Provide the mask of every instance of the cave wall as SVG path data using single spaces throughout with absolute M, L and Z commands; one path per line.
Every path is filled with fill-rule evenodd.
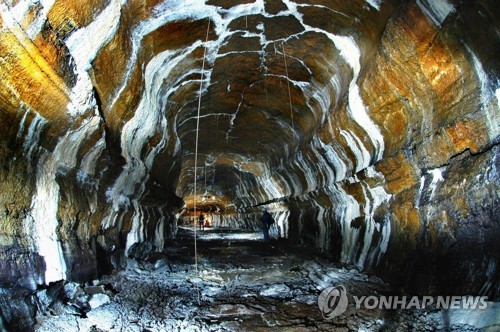
M 280 166 L 261 177 L 261 187 L 251 185 L 242 206 L 253 206 L 264 195 L 270 202 L 280 195 L 285 206 L 274 211 L 289 211 L 287 236 L 293 241 L 314 246 L 334 259 L 376 274 L 421 294 L 468 292 L 498 297 L 498 244 L 495 240 L 499 231 L 497 218 L 498 188 L 497 154 L 498 132 L 497 65 L 489 58 L 499 44 L 480 47 L 474 36 L 485 35 L 477 25 L 477 14 L 469 16 L 460 10 L 471 11 L 470 4 L 461 4 L 439 19 L 431 15 L 432 9 L 419 2 L 400 5 L 388 22 L 377 51 L 366 57 L 358 84 L 370 117 L 383 136 L 383 154 L 375 139 L 353 133 L 356 124 L 349 123 L 350 94 L 335 111 L 328 122 L 318 130 L 309 145 L 298 151 L 293 163 Z M 493 13 L 493 9 L 483 2 L 481 11 Z M 253 194 L 261 188 L 265 188 L 263 195 Z
M 293 241 L 309 244 L 335 260 L 349 264 L 356 268 L 375 274 L 420 294 L 467 293 L 487 294 L 494 298 L 498 292 L 498 242 L 496 238 L 499 226 L 496 220 L 497 208 L 490 208 L 497 202 L 495 178 L 497 159 L 497 147 L 473 157 L 467 152 L 453 158 L 448 164 L 419 176 L 413 173 L 413 184 L 404 189 L 399 189 L 393 181 L 389 182 L 382 172 L 377 172 L 372 169 L 343 183 L 291 200 L 286 208 L 291 211 L 288 237 Z M 396 181 L 407 181 L 406 177 L 412 174 L 394 174 L 391 169 L 390 177 L 397 176 Z M 398 190 L 390 191 L 391 187 Z
M 199 191 L 212 190 L 225 209 L 223 218 L 215 220 L 216 225 L 259 229 L 260 208 L 267 206 L 278 221 L 272 232 L 297 243 L 314 246 L 337 262 L 347 263 L 420 292 L 464 292 L 498 297 L 498 176 L 497 166 L 499 123 L 498 12 L 493 1 L 460 2 L 456 1 L 353 1 L 349 3 L 272 1 L 187 3 L 146 1 L 89 1 L 84 4 L 59 0 L 47 9 L 41 3 L 20 0 L 0 3 L 0 80 L 0 179 L 2 187 L 0 198 L 0 283 L 33 289 L 58 280 L 88 280 L 122 266 L 130 248 L 146 242 L 161 250 L 174 235 L 181 210 L 193 205 L 194 123 L 204 48 L 208 49 L 206 85 L 202 92 L 202 117 L 198 181 L 206 184 Z M 288 56 L 287 74 L 281 61 Z M 264 71 L 254 78 L 254 68 Z M 206 178 L 213 179 L 209 189 Z
M 483 70 L 469 47 L 461 54 L 472 57 L 468 61 L 458 56 L 456 40 L 452 37 L 458 33 L 463 36 L 468 35 L 463 31 L 472 27 L 472 19 L 459 14 L 446 19 L 437 32 L 431 20 L 417 20 L 414 16 L 426 14 L 414 9 L 417 4 L 408 4 L 404 15 L 389 22 L 378 53 L 369 66 L 371 70 L 361 85 L 366 104 L 379 110 L 372 117 L 383 131 L 386 144 L 385 158 L 353 177 L 330 186 L 332 179 L 316 185 L 320 190 L 310 192 L 309 197 L 301 197 L 292 201 L 292 211 L 296 211 L 293 229 L 297 240 L 306 238 L 311 245 L 331 251 L 334 258 L 354 265 L 361 269 L 372 271 L 421 292 L 452 292 L 459 290 L 498 296 L 498 245 L 494 239 L 498 235 L 497 208 L 498 197 L 496 193 L 498 180 L 496 145 L 498 141 L 498 100 L 494 99 L 495 83 L 488 88 L 487 80 L 494 77 L 494 64 L 489 74 Z M 329 154 L 322 140 L 318 140 L 319 162 L 312 157 L 305 157 L 294 177 L 307 178 L 311 168 L 335 163 L 339 154 Z M 323 178 L 331 177 L 340 167 L 324 167 Z M 437 57 L 439 65 L 430 69 L 429 57 Z M 397 71 L 398 80 L 392 79 Z M 419 84 L 403 84 L 413 81 Z
M 144 216 L 145 221 L 140 230 L 145 240 L 152 242 L 159 251 L 174 233 L 177 212 L 183 202 L 172 194 L 155 195 L 153 200 L 140 204 L 130 199 L 135 189 L 139 200 L 141 192 L 132 176 L 128 181 L 131 192 L 120 194 L 114 200 L 110 199 L 110 190 L 126 163 L 121 154 L 121 146 L 115 140 L 118 133 L 113 131 L 103 113 L 105 109 L 93 81 L 89 66 L 95 56 L 94 52 L 107 43 L 114 30 L 108 19 L 117 25 L 121 6 L 117 3 L 89 2 L 82 6 L 77 3 L 58 1 L 48 8 L 37 2 L 22 1 L 1 3 L 1 49 L 2 55 L 0 103 L 2 162 L 1 173 L 2 192 L 0 196 L 2 211 L 0 222 L 1 236 L 0 252 L 2 277 L 0 281 L 3 285 L 16 285 L 32 289 L 60 280 L 87 281 L 122 266 L 128 238 L 136 235 L 131 229 L 137 215 Z

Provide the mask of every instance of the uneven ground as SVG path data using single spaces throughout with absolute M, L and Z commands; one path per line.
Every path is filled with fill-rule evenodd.
M 150 255 L 145 260 L 130 260 L 128 269 L 86 285 L 71 284 L 60 285 L 59 292 L 66 295 L 52 302 L 46 297 L 46 312 L 38 317 L 37 331 L 155 331 L 190 330 L 195 331 L 280 330 L 284 331 L 379 330 L 395 331 L 414 330 L 418 331 L 433 330 L 484 330 L 493 331 L 499 329 L 498 306 L 489 307 L 488 314 L 478 319 L 477 314 L 461 310 L 443 311 L 356 309 L 351 295 L 396 294 L 396 291 L 376 277 L 371 277 L 345 267 L 335 267 L 325 259 L 316 256 L 308 249 L 278 239 L 264 244 L 258 233 L 245 233 L 227 229 L 209 230 L 199 233 L 198 244 L 198 260 L 199 278 L 195 277 L 192 230 L 180 228 L 177 239 L 177 246 L 171 247 L 163 253 Z M 317 305 L 318 296 L 323 288 L 344 285 L 349 295 L 349 305 L 345 313 L 331 320 L 324 319 Z M 39 295 L 40 303 L 44 302 L 44 296 Z

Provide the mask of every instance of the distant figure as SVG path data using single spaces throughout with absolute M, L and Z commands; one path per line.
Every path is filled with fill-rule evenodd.
M 204 227 L 210 227 L 210 224 L 208 220 L 209 219 L 205 220 Z
M 269 229 L 272 224 L 274 221 L 271 215 L 267 210 L 268 209 L 264 208 L 262 217 L 260 219 L 262 223 L 263 234 L 264 238 L 265 241 L 269 240 Z
M 205 218 L 202 212 L 199 217 L 199 220 L 198 221 L 200 230 L 203 230 L 204 228 L 204 222 Z

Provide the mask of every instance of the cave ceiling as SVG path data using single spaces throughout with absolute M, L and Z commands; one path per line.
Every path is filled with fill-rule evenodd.
M 380 36 L 393 8 L 389 1 L 382 12 L 366 1 L 353 1 L 347 5 L 340 1 L 305 1 L 296 3 L 288 1 L 226 1 L 188 2 L 168 1 L 153 8 L 154 15 L 142 20 L 144 38 L 130 47 L 129 54 L 142 58 L 143 76 L 140 89 L 141 97 L 127 105 L 130 109 L 124 110 L 122 118 L 143 112 L 157 129 L 144 138 L 151 150 L 162 144 L 166 146 L 155 154 L 152 172 L 159 182 L 166 177 L 162 159 L 175 159 L 180 170 L 176 193 L 190 203 L 193 190 L 195 155 L 197 151 L 197 192 L 229 202 L 241 195 L 241 183 L 259 185 L 259 178 L 277 167 L 286 168 L 300 149 L 310 143 L 314 135 L 326 122 L 330 114 L 339 108 L 355 77 L 359 75 L 361 49 L 366 50 L 376 48 Z M 121 93 L 116 88 L 116 82 L 109 89 L 109 69 L 100 61 L 114 61 L 110 45 L 97 55 L 94 68 L 97 89 L 100 94 L 109 96 L 103 103 L 108 112 L 114 112 L 129 87 L 124 87 Z M 360 128 L 360 140 L 367 141 L 369 149 L 384 149 Z M 196 127 L 198 127 L 198 143 L 196 147 Z M 163 122 L 156 121 L 158 116 L 164 117 Z M 113 77 L 119 82 L 121 77 Z M 199 122 L 197 115 L 199 105 Z
M 466 83 L 475 57 L 480 56 L 484 64 L 498 72 L 498 65 L 491 51 L 481 52 L 478 46 L 487 38 L 473 25 L 478 16 L 495 21 L 491 2 L 409 1 L 262 0 L 118 1 L 94 0 L 83 3 L 72 1 L 11 1 L 1 4 L 3 59 L 17 58 L 13 65 L 4 60 L 2 100 L 3 110 L 31 107 L 50 123 L 41 142 L 49 147 L 66 131 L 91 113 L 98 113 L 111 157 L 122 169 L 109 192 L 153 201 L 176 195 L 192 206 L 196 176 L 197 193 L 220 207 L 231 205 L 258 205 L 315 190 L 342 180 L 411 145 L 416 135 L 424 136 L 453 121 L 473 98 Z M 470 17 L 457 15 L 458 7 L 475 7 Z M 6 73 L 14 71 L 30 78 L 20 82 Z M 439 29 L 452 15 L 455 22 L 444 30 Z M 430 109 L 436 110 L 436 116 L 428 120 L 425 113 Z M 459 24 L 470 32 L 462 38 Z M 494 136 L 491 123 L 486 135 Z M 497 39 L 489 49 L 499 49 Z M 488 27 L 494 35 L 495 24 Z

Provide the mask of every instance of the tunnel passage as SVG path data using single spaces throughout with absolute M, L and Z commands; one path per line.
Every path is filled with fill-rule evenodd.
M 498 211 L 499 63 L 498 10 L 493 1 L 419 0 L 294 1 L 290 0 L 88 1 L 84 3 L 68 0 L 45 1 L 7 0 L 0 3 L 0 182 L 0 284 L 30 293 L 59 281 L 85 282 L 123 268 L 138 247 L 161 253 L 175 243 L 180 219 L 197 204 L 202 211 L 214 212 L 214 225 L 257 230 L 262 209 L 267 207 L 280 227 L 278 237 L 319 251 L 335 263 L 347 264 L 419 294 L 476 294 L 498 299 L 499 232 Z

